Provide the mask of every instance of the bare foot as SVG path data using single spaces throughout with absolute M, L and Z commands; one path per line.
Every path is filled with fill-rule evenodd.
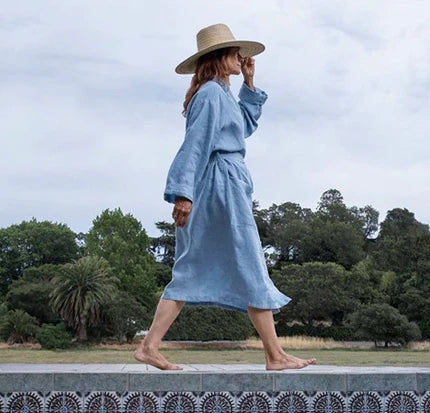
M 300 363 L 305 362 L 307 362 L 308 365 L 312 364 L 316 364 L 317 361 L 316 358 L 306 359 L 299 358 L 289 354 L 285 353 L 285 351 L 281 350 L 283 355 L 285 357 Z
M 167 361 L 167 359 L 163 356 L 157 350 L 147 349 L 143 347 L 139 347 L 134 353 L 134 357 L 136 360 L 146 364 L 149 364 L 162 370 L 183 370 L 183 368 L 177 365 L 171 363 Z
M 266 358 L 266 370 L 273 370 L 296 369 L 300 369 L 305 367 L 311 364 L 316 364 L 316 359 L 312 358 L 313 359 L 301 359 L 290 355 L 281 356 L 276 359 L 270 360 Z

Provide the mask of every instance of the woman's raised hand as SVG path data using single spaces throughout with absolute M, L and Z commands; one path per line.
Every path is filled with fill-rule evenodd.
M 173 208 L 172 216 L 175 222 L 175 226 L 180 227 L 186 226 L 185 225 L 192 208 L 192 203 L 188 198 L 178 196 L 175 201 L 174 210 Z
M 253 78 L 255 71 L 255 59 L 252 57 L 244 57 L 242 63 L 241 70 L 243 75 L 245 79 L 246 80 L 250 78 Z

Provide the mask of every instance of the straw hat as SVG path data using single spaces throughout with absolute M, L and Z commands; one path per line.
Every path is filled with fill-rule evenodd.
M 244 57 L 248 57 L 257 55 L 265 50 L 265 46 L 261 43 L 253 41 L 239 40 L 235 39 L 229 27 L 224 24 L 215 24 L 201 29 L 197 34 L 197 52 L 182 62 L 175 68 L 175 72 L 179 74 L 193 74 L 195 71 L 197 61 L 199 57 L 211 51 L 227 47 L 240 47 L 240 54 Z

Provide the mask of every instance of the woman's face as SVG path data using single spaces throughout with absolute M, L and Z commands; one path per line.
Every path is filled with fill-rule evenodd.
M 243 59 L 239 52 L 240 51 L 234 51 L 225 57 L 225 63 L 227 67 L 229 74 L 237 74 L 237 75 L 241 73 L 241 70 Z

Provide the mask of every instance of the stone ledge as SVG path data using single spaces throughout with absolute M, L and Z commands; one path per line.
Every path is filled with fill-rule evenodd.
M 182 365 L 183 371 L 163 371 L 144 364 L 0 364 L 0 392 L 57 391 L 68 391 L 77 392 L 100 391 L 122 392 L 131 391 L 187 391 L 214 392 L 227 391 L 231 392 L 256 391 L 270 392 L 275 391 L 310 391 L 341 392 L 372 391 L 380 392 L 389 391 L 414 391 L 422 393 L 430 390 L 430 368 L 408 367 L 366 367 L 317 365 L 298 370 L 266 371 L 264 365 L 246 365 L 242 364 L 228 365 L 221 364 L 207 365 L 196 364 Z
M 250 413 L 319 413 L 323 412 L 344 413 L 360 412 L 383 413 L 430 413 L 430 368 L 331 366 L 324 365 L 310 366 L 300 370 L 266 371 L 264 365 L 182 365 L 183 371 L 162 371 L 143 364 L 1 364 L 0 369 L 0 413 L 124 413 L 128 412 L 165 413 Z

